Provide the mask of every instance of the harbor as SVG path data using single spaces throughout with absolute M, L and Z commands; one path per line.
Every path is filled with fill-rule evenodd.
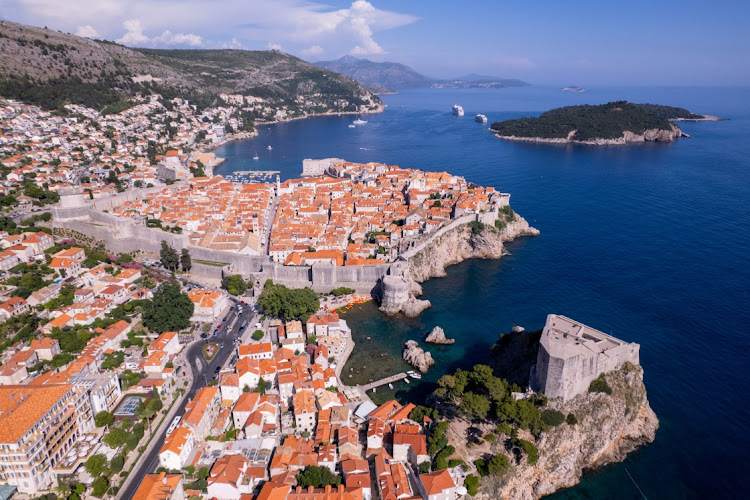
M 273 180 L 274 176 L 278 176 L 281 172 L 276 170 L 251 170 L 247 171 L 235 171 L 224 176 L 225 179 L 234 183 L 246 184 L 268 182 Z

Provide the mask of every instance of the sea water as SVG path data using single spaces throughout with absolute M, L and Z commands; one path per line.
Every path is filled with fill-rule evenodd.
M 254 169 L 281 171 L 282 179 L 300 176 L 303 158 L 337 157 L 356 162 L 379 161 L 404 167 L 455 173 L 470 181 L 511 193 L 511 206 L 542 233 L 538 238 L 523 238 L 506 245 L 511 254 L 496 261 L 472 260 L 447 268 L 447 276 L 424 282 L 424 296 L 434 305 L 417 318 L 385 317 L 371 303 L 345 313 L 358 346 L 344 371 L 344 380 L 362 382 L 408 369 L 399 358 L 404 340 L 420 340 L 435 326 L 441 326 L 456 345 L 429 347 L 437 363 L 420 382 L 397 383 L 393 392 L 381 387 L 375 397 L 417 400 L 432 390 L 439 375 L 486 359 L 488 346 L 515 324 L 531 329 L 541 328 L 548 313 L 562 314 L 623 339 L 639 343 L 649 400 L 661 423 L 655 441 L 632 454 L 624 461 L 587 474 L 579 486 L 556 494 L 558 498 L 652 498 L 749 497 L 750 488 L 744 478 L 750 440 L 745 426 L 750 420 L 750 394 L 747 374 L 750 344 L 750 88 L 594 88 L 583 94 L 563 92 L 556 88 L 531 87 L 515 89 L 417 90 L 382 97 L 388 108 L 382 114 L 362 116 L 369 123 L 349 129 L 353 116 L 314 118 L 261 127 L 257 138 L 222 145 L 216 152 L 227 159 L 217 173 Z M 728 119 L 720 122 L 679 123 L 690 136 L 673 143 L 599 147 L 516 143 L 499 140 L 472 117 L 481 112 L 492 121 L 534 115 L 561 105 L 601 103 L 620 99 L 677 106 Z M 463 105 L 466 117 L 451 116 L 452 104 Z

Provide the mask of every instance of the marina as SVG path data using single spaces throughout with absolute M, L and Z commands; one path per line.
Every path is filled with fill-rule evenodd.
M 281 171 L 271 170 L 252 170 L 250 171 L 235 171 L 224 176 L 225 179 L 231 182 L 236 183 L 245 184 L 267 182 L 271 181 L 274 177 L 279 175 Z

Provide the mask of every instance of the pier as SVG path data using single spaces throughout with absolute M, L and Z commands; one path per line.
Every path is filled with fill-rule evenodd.
M 371 383 L 365 385 L 359 386 L 362 391 L 366 392 L 378 387 L 386 385 L 390 383 L 396 382 L 407 378 L 407 374 L 405 372 L 401 372 L 401 373 L 388 377 L 381 379 Z
M 246 175 L 263 176 L 261 175 L 271 176 L 276 174 L 280 174 L 280 171 L 270 170 L 251 170 L 249 171 L 234 171 L 229 175 Z

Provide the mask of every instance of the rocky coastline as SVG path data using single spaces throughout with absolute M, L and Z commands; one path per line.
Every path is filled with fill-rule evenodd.
M 431 366 L 435 364 L 435 362 L 430 352 L 425 352 L 415 340 L 408 340 L 405 344 L 402 356 L 405 361 L 419 370 L 422 374 L 426 374 Z
M 455 343 L 455 339 L 451 338 L 447 338 L 444 331 L 441 327 L 437 326 L 427 335 L 424 342 L 445 345 L 450 345 Z
M 605 375 L 607 382 L 612 389 L 612 394 L 598 393 L 586 393 L 564 403 L 551 401 L 549 406 L 566 414 L 574 414 L 578 421 L 575 425 L 563 424 L 543 432 L 536 444 L 539 451 L 539 461 L 531 466 L 524 457 L 502 477 L 489 477 L 483 480 L 478 499 L 512 498 L 526 500 L 537 499 L 561 489 L 578 485 L 585 469 L 597 469 L 608 463 L 623 461 L 628 454 L 640 446 L 653 441 L 660 422 L 649 404 L 643 380 L 643 368 L 626 362 L 618 369 Z M 498 450 L 472 450 L 471 456 L 482 451 L 500 452 L 501 443 L 492 445 Z
M 671 130 L 659 129 L 650 129 L 641 134 L 636 134 L 626 130 L 621 138 L 607 139 L 600 138 L 588 140 L 576 140 L 572 139 L 576 131 L 571 131 L 566 138 L 551 138 L 508 136 L 497 134 L 494 135 L 498 138 L 510 141 L 555 144 L 576 144 L 602 146 L 613 145 L 621 145 L 637 143 L 654 142 L 672 142 L 681 137 L 685 137 L 690 138 L 691 136 L 685 133 L 677 126 L 672 123 Z M 710 121 L 705 117 L 701 119 L 683 119 L 686 121 Z
M 524 218 L 514 213 L 513 218 L 501 231 L 488 227 L 478 234 L 473 234 L 470 225 L 461 225 L 435 238 L 419 252 L 409 259 L 410 277 L 414 283 L 412 287 L 415 295 L 421 295 L 421 287 L 417 284 L 434 277 L 444 277 L 448 266 L 459 263 L 471 258 L 498 259 L 505 253 L 504 242 L 508 242 L 523 236 L 537 236 L 541 233 L 536 229 L 530 226 Z
M 434 277 L 444 277 L 446 273 L 445 268 L 471 258 L 499 259 L 505 252 L 503 243 L 522 236 L 536 236 L 540 234 L 538 230 L 530 226 L 526 220 L 513 212 L 512 218 L 502 230 L 486 226 L 479 234 L 473 234 L 469 224 L 460 224 L 444 233 L 434 237 L 420 250 L 408 259 L 408 267 L 403 276 L 390 275 L 383 278 L 381 286 L 381 311 L 390 315 L 400 312 L 409 317 L 415 317 L 432 305 L 429 300 L 417 299 L 423 293 L 420 283 Z

